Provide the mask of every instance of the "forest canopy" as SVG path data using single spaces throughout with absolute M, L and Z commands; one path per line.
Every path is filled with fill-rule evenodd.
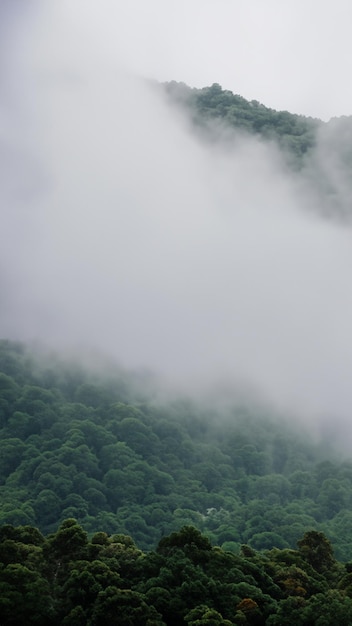
M 162 85 L 172 101 L 184 105 L 192 112 L 192 116 L 195 123 L 205 125 L 209 122 L 220 122 L 226 126 L 258 136 L 268 140 L 275 140 L 287 152 L 295 156 L 298 163 L 311 147 L 315 147 L 317 130 L 324 124 L 321 120 L 291 113 L 287 111 L 277 111 L 267 107 L 256 100 L 248 101 L 243 97 L 221 87 L 218 83 L 201 89 L 191 88 L 185 84 L 173 81 Z
M 272 549 L 259 553 L 244 544 L 237 555 L 215 546 L 193 526 L 185 526 L 161 540 L 154 551 L 143 553 L 129 536 L 98 531 L 90 537 L 74 518 L 63 521 L 55 531 L 45 537 L 34 527 L 5 525 L 0 530 L 0 612 L 3 625 L 33 624 L 47 626 L 103 626 L 107 623 L 120 626 L 229 626 L 238 624 L 290 626 L 332 625 L 347 626 L 352 621 L 352 598 L 350 565 L 344 567 L 335 560 L 331 544 L 323 533 L 315 531 L 306 532 L 295 549 Z
M 90 368 L 52 356 L 38 356 L 23 344 L 4 340 L 0 345 L 1 450 L 0 457 L 0 520 L 2 524 L 37 526 L 43 534 L 54 532 L 58 524 L 70 516 L 77 519 L 87 532 L 123 533 L 132 536 L 142 550 L 152 550 L 163 537 L 187 525 L 195 526 L 214 544 L 237 553 L 241 544 L 247 544 L 254 550 L 273 549 L 294 549 L 298 541 L 307 530 L 324 531 L 332 543 L 338 560 L 352 560 L 352 462 L 337 460 L 325 442 L 314 443 L 297 427 L 264 411 L 235 403 L 225 411 L 203 407 L 187 398 L 177 399 L 162 403 L 149 391 L 143 377 L 115 368 Z

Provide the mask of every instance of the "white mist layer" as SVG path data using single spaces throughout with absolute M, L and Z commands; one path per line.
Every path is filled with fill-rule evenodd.
M 221 383 L 230 387 L 242 381 L 259 389 L 276 403 L 306 415 L 319 414 L 347 422 L 352 404 L 352 348 L 351 231 L 314 216 L 314 195 L 300 179 L 288 173 L 274 148 L 250 139 L 237 139 L 232 149 L 206 146 L 197 140 L 187 123 L 143 82 L 122 71 L 123 63 L 111 42 L 104 46 L 104 11 L 97 9 L 97 30 L 92 16 L 78 26 L 76 1 L 71 11 L 69 3 L 53 3 L 53 9 L 44 6 L 33 21 L 21 54 L 12 55 L 12 66 L 21 78 L 21 86 L 11 91 L 18 107 L 4 114 L 7 124 L 1 143 L 3 226 L 1 232 L 1 305 L 0 332 L 3 337 L 41 340 L 60 347 L 91 346 L 107 352 L 127 367 L 149 367 L 188 391 Z

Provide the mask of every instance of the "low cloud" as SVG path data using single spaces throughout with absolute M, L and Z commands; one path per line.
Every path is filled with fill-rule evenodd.
M 122 71 L 123 62 L 89 43 L 89 36 L 77 43 L 74 19 L 70 24 L 70 36 L 65 41 L 65 21 L 59 10 L 54 19 L 45 10 L 13 65 L 23 80 L 16 112 L 7 115 L 7 126 L 0 143 L 3 216 L 0 257 L 1 308 L 0 331 L 4 337 L 29 340 L 38 339 L 58 347 L 89 346 L 100 348 L 128 367 L 147 367 L 188 390 L 219 384 L 236 387 L 239 381 L 255 387 L 279 405 L 306 415 L 318 415 L 347 424 L 352 401 L 349 373 L 352 369 L 350 269 L 352 265 L 351 228 L 346 224 L 320 217 L 319 204 L 334 207 L 328 193 L 316 193 L 316 165 L 311 165 L 309 177 L 289 172 L 278 149 L 252 138 L 238 137 L 212 147 L 196 138 L 185 115 L 170 107 L 153 86 Z M 333 163 L 340 204 L 347 203 L 343 163 Z M 323 139 L 314 158 L 331 173 Z

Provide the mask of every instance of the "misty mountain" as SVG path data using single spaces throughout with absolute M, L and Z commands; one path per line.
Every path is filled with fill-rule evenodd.
M 2 213 L 0 240 L 0 623 L 100 626 L 118 622 L 126 626 L 228 624 L 325 626 L 350 624 L 352 612 L 352 423 L 352 366 L 351 217 L 352 116 L 334 118 L 327 122 L 273 109 L 214 84 L 200 89 L 174 82 L 156 83 L 129 71 L 120 42 L 125 30 L 132 47 L 136 39 L 126 26 L 113 1 L 103 8 L 82 1 L 8 0 L 0 6 L 0 202 Z M 156 19 L 147 6 L 144 18 Z
M 171 100 L 187 107 L 195 124 L 202 124 L 203 128 L 210 122 L 220 122 L 224 126 L 254 134 L 266 140 L 276 141 L 284 151 L 295 156 L 297 165 L 302 162 L 302 157 L 312 148 L 316 145 L 316 134 L 324 124 L 321 120 L 290 113 L 286 111 L 276 111 L 255 100 L 249 101 L 243 97 L 223 89 L 218 83 L 202 89 L 192 88 L 183 83 L 173 81 L 162 85 Z M 218 123 L 217 128 L 221 135 L 221 127 Z
M 238 133 L 256 137 L 279 146 L 283 160 L 313 186 L 319 199 L 318 209 L 323 215 L 338 219 L 351 220 L 352 187 L 350 173 L 352 165 L 352 116 L 333 118 L 328 122 L 285 111 L 276 111 L 255 100 L 250 101 L 216 84 L 200 89 L 192 88 L 185 84 L 173 81 L 160 85 L 172 102 L 186 110 L 193 124 L 213 142 L 235 142 Z M 236 132 L 229 135 L 229 129 Z
M 128 369 L 149 369 L 164 379 L 166 387 L 197 396 L 216 388 L 244 388 L 243 394 L 262 398 L 283 412 L 294 412 L 314 430 L 329 422 L 342 433 L 347 449 L 352 439 L 350 425 L 352 352 L 349 342 L 352 309 L 349 270 L 352 260 L 351 233 L 348 220 L 340 218 L 350 212 L 349 118 L 325 123 L 268 109 L 215 86 L 197 90 L 175 85 L 157 88 L 120 68 L 100 40 L 88 36 L 83 22 L 65 19 L 66 6 L 41 4 L 28 25 L 23 15 L 20 47 L 9 41 L 9 64 L 2 69 L 6 98 L 3 102 L 4 131 L 0 141 L 0 198 L 3 209 L 0 248 L 0 280 L 1 294 L 0 336 L 9 340 L 38 341 L 64 351 L 93 349 L 109 355 Z
M 330 433 L 321 434 L 318 441 L 310 437 L 299 422 L 288 424 L 282 417 L 257 406 L 250 408 L 234 397 L 231 402 L 201 403 L 186 397 L 160 397 L 155 382 L 144 375 L 129 373 L 106 363 L 91 360 L 91 367 L 33 350 L 20 343 L 2 341 L 0 348 L 1 447 L 0 456 L 0 523 L 37 526 L 45 533 L 55 532 L 58 524 L 68 518 L 76 518 L 89 533 L 101 531 L 131 535 L 142 549 L 152 550 L 162 537 L 187 525 L 195 526 L 215 544 L 236 552 L 244 542 L 256 550 L 276 548 L 294 548 L 305 532 L 312 529 L 325 532 L 332 542 L 337 559 L 351 560 L 352 530 L 351 517 L 352 495 L 352 463 L 339 459 L 331 444 Z
M 267 416 L 284 415 L 305 432 L 334 441 L 347 457 L 352 439 L 350 422 L 352 350 L 350 344 L 352 305 L 349 268 L 352 262 L 351 231 L 347 218 L 350 210 L 350 117 L 324 122 L 270 109 L 214 85 L 198 90 L 174 83 L 157 88 L 118 67 L 99 37 L 90 37 L 80 19 L 67 23 L 64 10 L 41 3 L 36 12 L 23 17 L 16 37 L 6 40 L 9 62 L 2 67 L 2 115 L 0 200 L 3 209 L 0 248 L 0 281 L 1 295 L 0 336 L 4 338 L 4 425 L 10 463 L 4 464 L 5 514 L 28 504 L 28 523 L 35 523 L 42 512 L 46 530 L 66 511 L 77 511 L 79 519 L 94 517 L 101 503 L 115 526 L 118 505 L 121 525 L 128 531 L 126 516 L 144 546 L 154 545 L 161 533 L 175 528 L 174 510 L 189 511 L 209 532 L 220 527 L 223 513 L 233 511 L 225 497 L 215 498 L 216 485 L 224 485 L 241 510 L 240 538 L 263 544 L 261 534 L 273 532 L 271 524 L 247 526 L 246 506 L 265 494 L 257 519 L 272 501 L 285 509 L 300 493 L 310 498 L 307 524 L 331 525 L 339 542 L 349 507 L 349 471 L 334 465 L 330 473 L 311 480 L 311 470 L 324 458 L 314 445 L 310 453 L 293 437 L 281 463 L 275 456 Z M 6 347 L 6 340 L 34 342 L 60 349 L 62 354 L 103 353 L 129 371 L 145 372 L 134 379 L 137 398 L 120 378 L 107 388 L 98 381 L 64 367 L 43 379 L 23 348 Z M 67 432 L 82 415 L 89 421 L 97 419 L 104 446 L 125 444 L 122 466 L 103 466 L 93 436 Z M 170 498 L 174 488 L 181 499 L 161 517 L 156 531 L 152 519 L 143 526 L 148 497 Z M 147 388 L 155 375 L 166 396 L 192 398 L 188 404 L 156 403 Z M 113 482 L 125 474 L 125 462 L 130 466 L 130 501 L 123 490 L 115 501 Z M 281 540 L 292 546 L 303 526 L 292 535 L 293 517 L 279 523 Z M 60 492 L 49 467 L 59 452 Z M 75 475 L 87 471 L 93 483 L 75 486 Z M 228 433 L 211 425 L 231 423 L 233 448 L 228 446 Z M 308 472 L 301 486 L 291 486 L 294 472 Z M 8 366 L 13 361 L 27 367 L 17 378 Z M 161 413 L 167 417 L 166 434 L 156 428 Z M 169 434 L 170 415 L 175 415 L 176 432 Z M 87 492 L 98 500 L 88 505 L 82 494 Z M 143 484 L 149 481 L 151 492 L 143 494 Z M 74 454 L 79 447 L 83 457 L 78 461 Z M 154 450 L 152 462 L 143 455 Z M 38 484 L 42 471 L 50 475 Z M 228 417 L 234 405 L 234 422 Z M 279 433 L 285 421 L 278 419 Z

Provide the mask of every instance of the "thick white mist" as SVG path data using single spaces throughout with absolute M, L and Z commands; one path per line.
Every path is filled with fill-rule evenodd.
M 241 380 L 256 386 L 276 403 L 308 415 L 319 414 L 347 422 L 352 404 L 352 353 L 351 230 L 314 216 L 314 193 L 286 170 L 277 150 L 252 139 L 237 138 L 232 149 L 199 142 L 181 114 L 177 114 L 144 81 L 129 74 L 110 37 L 104 41 L 104 23 L 110 19 L 101 7 L 84 14 L 84 3 L 54 3 L 50 8 L 43 4 L 32 21 L 21 52 L 11 57 L 16 71 L 23 79 L 16 93 L 18 108 L 10 115 L 1 145 L 2 174 L 3 226 L 1 236 L 1 336 L 42 340 L 60 347 L 93 346 L 107 352 L 128 367 L 146 366 L 188 389 L 223 382 L 231 387 Z

